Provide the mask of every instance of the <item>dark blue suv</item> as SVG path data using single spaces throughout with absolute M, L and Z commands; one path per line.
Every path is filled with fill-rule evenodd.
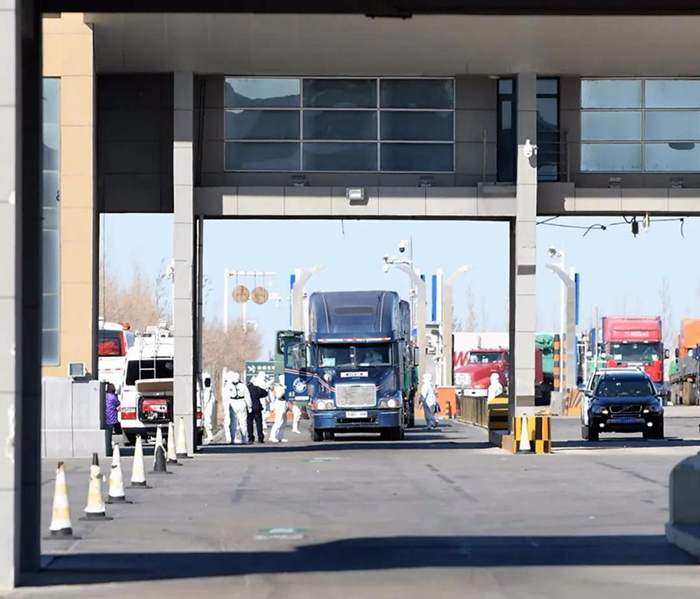
M 582 438 L 591 441 L 598 441 L 600 432 L 642 432 L 645 439 L 664 439 L 664 411 L 662 398 L 658 396 L 651 378 L 642 371 L 630 369 L 629 371 L 613 371 L 601 374 L 594 388 L 585 392 L 589 399 L 587 418 L 582 421 Z

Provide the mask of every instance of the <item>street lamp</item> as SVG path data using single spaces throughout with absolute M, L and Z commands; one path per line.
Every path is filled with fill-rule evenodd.
M 576 310 L 575 275 L 573 267 L 567 274 L 564 259 L 564 252 L 552 246 L 548 251 L 551 258 L 559 257 L 562 261 L 558 264 L 547 263 L 546 267 L 557 275 L 561 282 L 561 325 L 560 329 L 562 336 L 566 343 L 566 377 L 564 368 L 560 368 L 560 390 L 565 392 L 565 382 L 571 386 L 575 386 L 577 380 L 576 363 Z
M 170 280 L 172 285 L 171 290 L 171 315 L 173 326 L 174 328 L 175 308 L 175 273 L 174 260 L 166 269 L 164 273 L 164 277 Z
M 311 276 L 324 268 L 324 265 L 316 265 L 309 269 L 304 271 L 297 269 L 295 279 L 292 288 L 292 329 L 296 331 L 304 331 L 304 288 Z
M 458 278 L 472 268 L 471 264 L 462 266 L 446 279 L 443 294 L 443 334 L 444 356 L 444 372 L 447 386 L 453 386 L 453 322 L 454 318 L 453 299 L 453 288 Z

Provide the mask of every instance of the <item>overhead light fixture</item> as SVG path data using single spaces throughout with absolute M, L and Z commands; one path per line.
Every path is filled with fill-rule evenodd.
M 621 177 L 609 177 L 609 188 L 619 188 L 621 187 L 622 179 Z
M 292 175 L 293 186 L 296 187 L 305 187 L 309 185 L 309 183 L 305 175 L 294 175 L 293 177 Z
M 502 77 L 499 75 L 489 75 L 488 78 L 492 80 L 498 80 Z
M 675 189 L 679 189 L 684 188 L 684 178 L 682 177 L 672 177 L 670 180 L 670 187 Z
M 433 177 L 431 176 L 422 176 L 419 178 L 419 182 L 418 186 L 421 187 L 432 187 L 433 181 Z
M 351 205 L 364 204 L 366 200 L 365 189 L 363 188 L 346 188 L 346 197 Z

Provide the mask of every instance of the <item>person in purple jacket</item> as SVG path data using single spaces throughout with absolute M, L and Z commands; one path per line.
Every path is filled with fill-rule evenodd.
M 115 386 L 111 383 L 106 384 L 105 397 L 105 426 L 106 448 L 106 456 L 112 456 L 112 438 L 115 428 L 118 423 L 118 411 L 120 406 L 120 402 L 116 393 Z

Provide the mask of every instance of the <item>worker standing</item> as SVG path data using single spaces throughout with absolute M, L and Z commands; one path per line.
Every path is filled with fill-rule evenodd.
M 248 385 L 248 390 L 252 404 L 252 409 L 248 416 L 247 427 L 249 443 L 254 443 L 255 439 L 254 430 L 254 423 L 257 434 L 258 442 L 264 444 L 263 417 L 263 407 L 262 400 L 267 397 L 269 384 L 264 373 L 259 372 Z
M 118 416 L 118 411 L 120 406 L 120 402 L 116 393 L 115 386 L 111 383 L 107 383 L 105 389 L 105 433 L 106 455 L 112 457 L 112 438 L 119 421 Z
M 203 380 L 202 399 L 203 424 L 206 434 L 205 443 L 210 443 L 213 438 L 213 419 L 216 403 L 216 398 L 212 384 L 212 376 L 206 375 Z
M 435 388 L 432 382 L 432 376 L 426 372 L 423 377 L 423 383 L 420 394 L 420 400 L 423 406 L 424 416 L 426 423 L 426 429 L 429 430 L 438 426 L 438 422 L 434 415 L 435 409 L 437 406 L 437 401 Z
M 270 432 L 270 440 L 272 443 L 287 442 L 289 441 L 283 438 L 284 432 L 284 427 L 286 422 L 287 404 L 285 397 L 284 375 L 280 375 L 277 383 L 272 386 L 270 392 L 272 403 L 272 408 L 275 414 L 274 423 Z
M 487 397 L 487 402 L 493 399 L 502 395 L 505 390 L 500 382 L 500 378 L 498 373 L 492 373 L 490 379 L 490 384 L 488 388 Z
M 295 434 L 302 434 L 299 430 L 299 425 L 302 415 L 302 411 L 301 406 L 298 405 L 297 402 L 291 402 L 293 420 L 292 418 L 292 432 Z
M 241 382 L 239 373 L 235 372 L 229 373 L 228 398 L 226 405 L 226 411 L 230 410 L 232 423 L 231 430 L 228 431 L 227 439 L 229 443 L 235 442 L 237 433 L 240 435 L 240 443 L 244 444 L 248 444 L 248 421 L 249 415 L 252 411 L 252 402 L 247 386 Z

